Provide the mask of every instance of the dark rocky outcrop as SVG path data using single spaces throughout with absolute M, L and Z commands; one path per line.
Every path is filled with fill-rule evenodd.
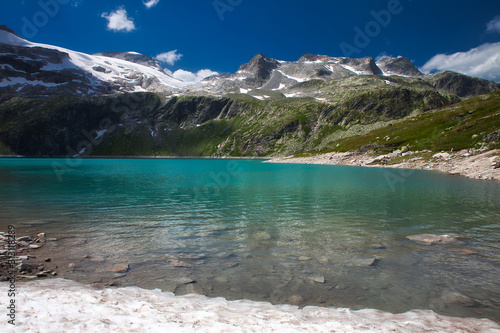
M 339 64 L 349 66 L 353 68 L 357 71 L 363 72 L 366 74 L 376 75 L 380 75 L 383 74 L 381 70 L 377 66 L 373 58 L 371 57 L 366 57 L 364 58 L 355 59 L 351 58 L 340 58 Z
M 442 90 L 460 97 L 468 97 L 482 94 L 486 94 L 500 89 L 500 84 L 490 81 L 472 77 L 450 71 L 446 71 L 441 73 L 427 76 L 426 79 L 437 89 Z

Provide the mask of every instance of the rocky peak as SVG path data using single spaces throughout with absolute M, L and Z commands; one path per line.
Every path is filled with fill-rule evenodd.
M 249 63 L 240 66 L 239 71 L 251 73 L 257 81 L 263 81 L 269 78 L 273 70 L 277 68 L 279 64 L 278 60 L 268 58 L 262 54 L 258 54 L 252 58 Z
M 14 31 L 5 25 L 0 25 L 0 30 L 2 30 L 10 33 L 18 37 L 19 37 Z
M 423 75 L 415 66 L 410 60 L 409 58 L 397 57 L 399 58 L 384 58 L 376 62 L 376 65 L 386 74 L 391 74 L 409 76 L 421 76 Z
M 299 59 L 298 61 L 299 63 L 309 61 L 316 61 L 321 56 L 309 53 L 304 53 Z

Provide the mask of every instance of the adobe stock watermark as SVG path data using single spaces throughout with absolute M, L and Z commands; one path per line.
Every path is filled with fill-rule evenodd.
M 220 21 L 222 22 L 224 21 L 226 12 L 233 12 L 236 7 L 241 5 L 243 2 L 243 0 L 214 0 L 213 2 L 213 6 L 217 14 Z
M 7 278 L 9 290 L 7 291 L 8 301 L 6 308 L 7 310 L 8 324 L 16 326 L 16 277 L 17 274 L 16 261 L 15 259 L 17 255 L 16 232 L 16 228 L 12 225 L 8 225 L 7 244 L 7 248 L 6 246 L 8 260 L 7 261 L 8 274 Z
M 46 26 L 49 22 L 50 18 L 53 18 L 60 13 L 60 6 L 68 4 L 72 1 L 70 0 L 39 0 L 37 3 L 40 8 L 41 9 L 32 15 L 31 19 L 25 16 L 22 17 L 23 26 L 21 30 L 24 37 L 29 39 L 35 37 L 38 33 L 40 29 Z
M 221 191 L 227 188 L 231 182 L 232 178 L 240 175 L 243 171 L 238 162 L 234 160 L 227 162 L 225 169 L 217 173 L 213 172 L 213 171 L 209 173 L 210 181 L 206 182 L 203 186 L 194 189 L 195 195 L 195 199 L 199 199 L 203 197 L 208 197 L 214 195 L 219 195 Z
M 384 174 L 385 179 L 390 188 L 391 191 L 394 192 L 396 191 L 396 185 L 404 182 L 415 173 L 416 169 L 395 169 L 390 171 L 388 170 L 385 171 Z
M 103 142 L 102 137 L 110 134 L 117 129 L 119 125 L 114 125 L 112 120 L 108 118 L 105 118 L 100 121 L 98 129 L 91 132 L 84 129 L 80 132 L 85 138 L 77 143 L 76 147 L 66 146 L 67 156 L 64 163 L 54 162 L 51 165 L 60 183 L 63 181 L 63 175 L 70 171 L 72 169 L 78 167 L 84 159 L 80 156 L 85 153 L 90 153 L 92 149 L 98 146 Z M 137 108 L 142 100 L 141 97 L 136 94 L 123 94 L 113 101 L 110 107 L 111 111 L 116 114 L 123 114 L 130 110 Z
M 382 29 L 388 27 L 392 21 L 393 16 L 401 14 L 405 8 L 401 4 L 401 0 L 389 0 L 387 4 L 387 9 L 383 9 L 379 11 L 372 10 L 370 13 L 374 20 L 368 21 L 362 29 L 358 26 L 354 27 L 355 34 L 353 40 L 353 44 L 343 42 L 339 44 L 342 54 L 346 57 L 361 53 L 362 49 L 368 47 L 373 39 L 380 35 Z

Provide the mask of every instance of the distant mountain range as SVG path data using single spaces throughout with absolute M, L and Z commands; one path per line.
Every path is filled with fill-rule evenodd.
M 154 155 L 261 156 L 292 154 L 333 148 L 339 138 L 363 132 L 391 121 L 451 104 L 472 96 L 491 93 L 500 89 L 497 83 L 452 72 L 423 75 L 408 58 L 385 58 L 376 62 L 370 57 L 357 59 L 308 54 L 293 62 L 277 60 L 258 54 L 232 74 L 217 74 L 196 82 L 185 82 L 175 77 L 155 59 L 135 52 L 107 52 L 90 55 L 54 46 L 34 43 L 21 38 L 6 26 L 0 26 L 0 154 L 19 154 L 29 156 L 131 155 Z M 85 149 L 76 147 L 91 140 Z M 102 119 L 110 123 L 102 129 Z

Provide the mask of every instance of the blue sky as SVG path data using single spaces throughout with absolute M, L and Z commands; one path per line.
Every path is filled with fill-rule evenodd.
M 500 81 L 500 2 L 490 0 L 467 1 L 417 0 L 361 0 L 341 1 L 311 0 L 307 1 L 279 0 L 186 0 L 180 1 L 158 0 L 5 0 L 0 5 L 0 23 L 8 26 L 24 38 L 37 42 L 56 45 L 87 53 L 111 51 L 136 51 L 153 57 L 163 53 L 164 66 L 172 70 L 182 69 L 194 72 L 205 69 L 221 72 L 233 72 L 258 53 L 281 60 L 296 60 L 305 52 L 335 56 L 363 57 L 368 56 L 376 58 L 384 55 L 409 57 L 419 67 L 429 72 L 450 69 L 472 75 Z

